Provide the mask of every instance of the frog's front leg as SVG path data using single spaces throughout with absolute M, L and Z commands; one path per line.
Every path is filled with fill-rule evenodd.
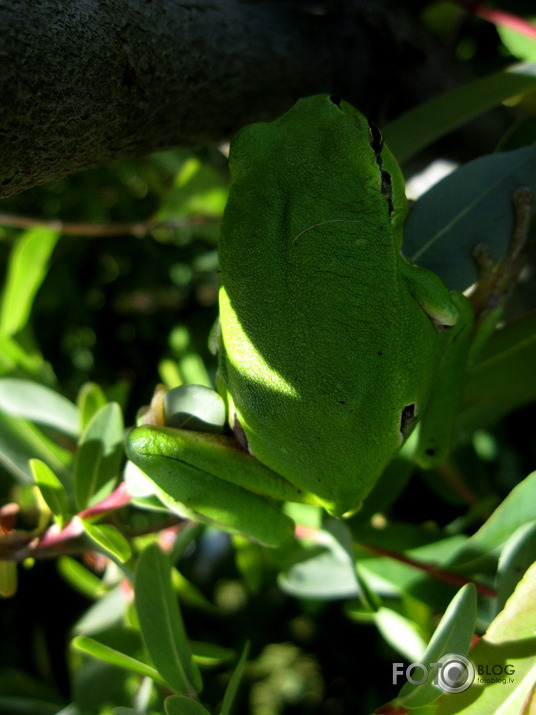
M 191 518 L 217 526 L 229 532 L 243 534 L 267 546 L 278 546 L 292 535 L 294 526 L 292 520 L 281 512 L 276 502 L 285 501 L 308 502 L 308 497 L 301 490 L 293 486 L 276 473 L 264 466 L 241 448 L 232 436 L 168 427 L 159 425 L 161 410 L 161 396 L 157 396 L 147 418 L 152 423 L 137 427 L 128 434 L 126 449 L 128 458 L 141 469 L 167 497 L 177 503 L 177 511 Z M 207 388 L 191 386 L 215 394 Z
M 505 304 L 534 245 L 527 240 L 532 219 L 533 199 L 532 192 L 527 188 L 521 188 L 513 194 L 514 224 L 508 252 L 500 261 L 494 263 L 486 246 L 482 245 L 476 247 L 474 254 L 479 270 L 479 279 L 475 289 L 469 298 L 458 294 L 449 294 L 455 305 L 457 314 L 454 321 L 445 323 L 446 329 L 442 348 L 443 352 L 436 378 L 420 429 L 417 462 L 428 469 L 444 462 L 449 453 L 454 423 L 461 399 L 466 371 L 470 371 L 479 351 L 494 331 L 501 317 Z M 434 291 L 429 294 L 428 287 L 417 299 L 432 318 L 437 319 L 425 306 L 423 296 L 428 293 L 435 302 L 438 294 Z
M 432 468 L 444 462 L 447 458 L 451 448 L 455 419 L 460 406 L 474 326 L 474 316 L 472 306 L 465 296 L 458 294 L 450 294 L 458 312 L 456 322 L 451 326 L 437 326 L 438 331 L 444 331 L 443 340 L 439 342 L 442 354 L 429 400 L 424 413 L 420 428 L 416 459 L 423 468 Z

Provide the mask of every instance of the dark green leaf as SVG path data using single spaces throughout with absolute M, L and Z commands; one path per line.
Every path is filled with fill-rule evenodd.
M 471 82 L 459 88 L 450 91 L 406 113 L 383 130 L 383 135 L 387 143 L 399 162 L 403 163 L 432 143 L 468 121 L 510 98 L 536 89 L 536 64 L 530 64 L 515 67 Z
M 156 668 L 172 689 L 178 694 L 187 695 L 200 691 L 202 684 L 198 668 L 193 661 L 191 650 L 184 627 L 178 603 L 171 585 L 171 568 L 167 558 L 156 544 L 151 544 L 140 555 L 137 567 L 135 581 L 135 600 L 142 636 L 150 656 Z
M 514 211 L 511 199 L 515 191 L 522 187 L 530 187 L 536 197 L 536 145 L 514 151 L 494 154 L 470 162 L 446 177 L 418 200 L 407 221 L 404 239 L 404 254 L 412 261 L 438 274 L 451 290 L 463 291 L 477 280 L 478 275 L 472 255 L 473 248 L 480 243 L 486 244 L 495 260 L 501 259 L 508 248 L 514 225 Z

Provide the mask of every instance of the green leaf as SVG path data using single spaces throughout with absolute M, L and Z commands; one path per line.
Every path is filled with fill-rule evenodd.
M 165 422 L 167 426 L 204 432 L 212 432 L 221 433 L 226 423 L 226 406 L 221 396 L 213 389 L 200 385 L 182 385 L 165 392 L 163 399 Z
M 424 653 L 427 645 L 419 633 L 415 623 L 392 609 L 385 607 L 381 607 L 373 615 L 374 621 L 378 629 L 384 638 L 394 649 L 411 662 L 421 662 Z
M 176 693 L 186 695 L 201 691 L 202 683 L 199 671 L 192 658 L 191 650 L 184 627 L 178 603 L 171 585 L 171 568 L 167 558 L 156 544 L 151 544 L 140 555 L 136 571 L 135 584 L 135 601 L 143 639 L 153 663 L 161 675 Z
M 515 214 L 512 203 L 513 193 L 521 187 L 530 187 L 536 196 L 536 145 L 509 152 L 496 153 L 467 163 L 435 185 L 419 199 L 411 212 L 406 225 L 404 239 L 404 253 L 410 260 L 438 274 L 451 290 L 463 291 L 479 279 L 472 253 L 475 246 L 480 243 L 485 243 L 496 261 L 506 254 L 513 231 Z
M 80 412 L 81 418 L 80 420 L 82 429 L 85 429 L 93 417 L 106 403 L 106 397 L 101 387 L 95 383 L 88 382 L 83 385 L 78 395 L 77 402 Z
M 76 648 L 108 663 L 138 674 L 144 677 L 149 677 L 161 685 L 165 685 L 165 682 L 154 668 L 132 657 L 118 651 L 92 638 L 84 636 L 76 636 L 71 644 Z
M 510 98 L 536 89 L 536 64 L 520 65 L 477 80 L 450 91 L 408 112 L 393 122 L 382 131 L 385 140 L 400 163 L 405 162 L 427 146 L 468 121 Z
M 502 42 L 508 49 L 512 55 L 522 62 L 536 62 L 536 42 L 533 37 L 529 37 L 513 29 L 498 25 L 497 30 Z M 533 20 L 532 25 L 536 30 L 536 21 Z M 527 22 L 530 20 L 527 18 Z
M 536 473 L 535 471 L 515 487 L 478 531 L 468 539 L 462 548 L 456 555 L 454 562 L 456 568 L 472 569 L 475 561 L 478 561 L 481 557 L 498 550 L 511 536 L 517 529 L 533 522 L 535 517 L 536 491 Z
M 464 692 L 447 696 L 439 704 L 437 715 L 453 715 L 462 712 L 466 715 L 479 715 L 483 713 L 494 713 L 508 715 L 512 713 L 528 713 L 533 712 L 535 694 L 534 687 L 536 680 L 536 608 L 534 607 L 536 590 L 536 562 L 524 576 L 501 612 L 491 624 L 470 654 L 477 674 L 473 685 Z
M 2 374 L 25 373 L 29 376 L 42 381 L 49 381 L 52 377 L 50 366 L 44 362 L 42 356 L 34 352 L 30 353 L 27 350 L 23 349 L 16 339 L 0 333 L 0 370 Z
M 397 706 L 413 709 L 425 706 L 439 698 L 444 693 L 438 686 L 434 685 L 434 670 L 429 666 L 439 661 L 443 655 L 454 654 L 465 656 L 469 649 L 474 633 L 476 618 L 476 592 L 472 584 L 466 584 L 456 595 L 447 608 L 423 656 L 421 661 L 429 670 L 428 679 L 422 684 L 416 685 L 408 682 L 404 685 L 395 701 Z
M 210 215 L 220 217 L 224 209 L 227 192 L 224 176 L 207 163 L 201 163 L 197 158 L 187 157 L 177 174 L 172 188 L 162 200 L 156 218 L 160 221 L 172 221 L 178 217 L 187 216 L 194 214 Z
M 244 647 L 239 661 L 235 669 L 225 692 L 220 715 L 231 715 L 233 704 L 235 700 L 246 663 L 249 652 L 249 642 L 247 642 Z
M 182 695 L 175 695 L 167 698 L 164 703 L 166 715 L 210 715 L 210 711 L 206 710 L 199 702 Z
M 123 455 L 123 421 L 120 407 L 115 402 L 106 405 L 97 412 L 91 420 L 81 438 L 75 460 L 75 495 L 77 507 L 81 510 L 101 500 L 110 494 L 119 475 L 119 471 Z
M 196 641 L 190 640 L 190 644 L 195 662 L 206 668 L 211 667 L 215 667 L 231 661 L 235 658 L 235 650 L 210 643 Z
M 18 567 L 16 563 L 12 561 L 0 561 L 0 597 L 9 598 L 13 596 L 17 591 L 18 577 Z
M 496 585 L 498 597 L 497 610 L 501 610 L 524 574 L 534 561 L 536 553 L 536 520 L 532 523 L 524 525 L 515 531 L 505 545 L 501 553 L 498 564 Z
M 122 563 L 126 562 L 131 556 L 131 549 L 127 540 L 116 527 L 106 524 L 93 524 L 85 519 L 80 519 L 86 533 L 102 550 L 115 557 Z
M 536 400 L 536 372 L 534 368 L 536 361 L 536 312 L 533 312 L 496 330 L 479 354 L 478 359 L 467 378 L 463 394 L 463 406 L 458 419 L 459 430 L 471 431 L 477 427 L 489 424 L 521 405 Z
M 21 697 L 5 695 L 0 695 L 0 712 L 7 713 L 10 715 L 80 715 L 79 711 L 74 709 L 67 711 L 67 709 L 61 709 L 60 705 L 56 704 L 32 697 Z
M 258 593 L 262 582 L 263 574 L 263 563 L 261 557 L 261 546 L 244 537 L 235 535 L 232 538 L 235 560 L 238 569 L 248 589 L 252 593 Z
M 68 496 L 62 483 L 48 465 L 37 459 L 32 459 L 30 462 L 30 467 L 37 485 L 45 502 L 54 516 L 60 528 L 62 528 L 68 518 Z
M 75 589 L 89 598 L 96 599 L 107 593 L 108 590 L 100 578 L 75 559 L 69 556 L 63 556 L 58 559 L 57 564 L 58 570 L 64 579 Z
M 62 480 L 66 485 L 69 481 L 69 474 L 65 468 L 72 460 L 72 453 L 60 447 L 46 436 L 34 425 L 21 418 L 11 417 L 5 414 L 0 413 L 0 463 L 22 483 L 33 483 L 33 477 L 29 465 L 29 459 L 38 458 L 47 464 Z
M 24 233 L 18 241 L 10 256 L 8 267 L 6 283 L 3 295 L 0 313 L 0 330 L 7 335 L 12 335 L 20 331 L 26 324 L 29 318 L 34 298 L 46 274 L 49 259 L 59 237 L 59 233 L 45 227 L 37 227 Z
M 330 599 L 349 598 L 360 594 L 353 555 L 348 548 L 348 529 L 343 523 L 330 520 L 327 525 L 320 542 L 325 549 L 319 553 L 315 552 L 313 556 L 292 565 L 285 574 L 280 574 L 278 582 L 283 591 L 295 597 L 301 597 L 317 599 Z
M 0 378 L 0 409 L 10 415 L 22 417 L 36 423 L 48 426 L 72 437 L 77 437 L 79 433 L 80 414 L 77 407 L 66 398 L 55 391 L 43 385 L 27 380 L 12 378 Z
M 81 617 L 73 627 L 74 633 L 84 635 L 100 634 L 106 630 L 124 621 L 125 613 L 130 603 L 130 598 L 121 584 L 119 584 L 96 601 Z

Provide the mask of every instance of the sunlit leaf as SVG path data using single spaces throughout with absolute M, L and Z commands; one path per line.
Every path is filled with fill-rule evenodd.
M 19 331 L 24 327 L 28 320 L 34 298 L 46 274 L 49 259 L 59 237 L 59 233 L 46 227 L 37 227 L 26 232 L 19 239 L 12 252 L 9 260 L 7 278 L 2 299 L 0 315 L 0 330 L 10 336 Z
M 468 584 L 459 591 L 446 610 L 420 662 L 424 664 L 429 670 L 428 678 L 424 683 L 415 685 L 408 681 L 402 688 L 398 697 L 395 701 L 397 705 L 409 708 L 415 708 L 422 707 L 438 699 L 444 692 L 434 684 L 434 671 L 429 664 L 436 663 L 445 655 L 452 654 L 465 656 L 469 649 L 474 633 L 476 618 L 476 592 L 472 584 Z
M 85 429 L 93 417 L 106 403 L 106 397 L 102 389 L 98 384 L 88 382 L 83 385 L 78 395 L 77 402 L 80 412 L 80 418 L 81 428 Z
M 45 425 L 68 435 L 75 437 L 79 434 L 79 424 L 80 420 L 78 408 L 74 404 L 57 392 L 45 386 L 32 381 L 13 378 L 0 378 L 0 410 L 11 415 L 22 417 L 38 424 Z
M 136 673 L 145 677 L 149 677 L 161 684 L 165 683 L 155 669 L 140 661 L 116 650 L 102 643 L 95 639 L 84 636 L 78 636 L 71 642 L 74 647 L 108 663 L 116 666 Z
M 56 519 L 61 529 L 68 517 L 68 496 L 62 483 L 46 463 L 33 458 L 30 462 L 30 466 L 36 483 L 46 504 Z
M 111 525 L 107 524 L 92 524 L 85 519 L 81 519 L 85 531 L 90 538 L 103 550 L 111 555 L 116 557 L 120 562 L 125 562 L 131 557 L 131 549 L 128 542 L 118 529 Z
M 121 408 L 115 403 L 110 403 L 101 408 L 90 421 L 80 440 L 75 462 L 75 497 L 78 508 L 83 509 L 109 495 L 119 475 L 119 470 L 123 455 L 123 422 Z
M 476 677 L 472 686 L 464 692 L 447 696 L 439 704 L 437 715 L 454 715 L 462 712 L 466 715 L 478 715 L 485 713 L 503 714 L 520 713 L 528 715 L 533 712 L 535 697 L 534 685 L 536 681 L 536 610 L 534 606 L 536 590 L 536 562 L 527 572 L 502 610 L 470 653 L 470 658 L 476 669 Z

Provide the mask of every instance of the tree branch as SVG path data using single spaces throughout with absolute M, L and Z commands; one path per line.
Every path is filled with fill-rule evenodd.
M 288 0 L 284 2 L 255 0 L 0 0 L 0 196 L 7 196 L 71 172 L 178 145 L 196 146 L 219 141 L 250 121 L 273 117 L 288 108 L 298 97 L 321 92 L 337 93 L 373 115 L 383 110 L 386 96 L 402 107 L 444 84 L 445 73 L 437 71 L 428 42 L 398 5 L 360 0 Z

